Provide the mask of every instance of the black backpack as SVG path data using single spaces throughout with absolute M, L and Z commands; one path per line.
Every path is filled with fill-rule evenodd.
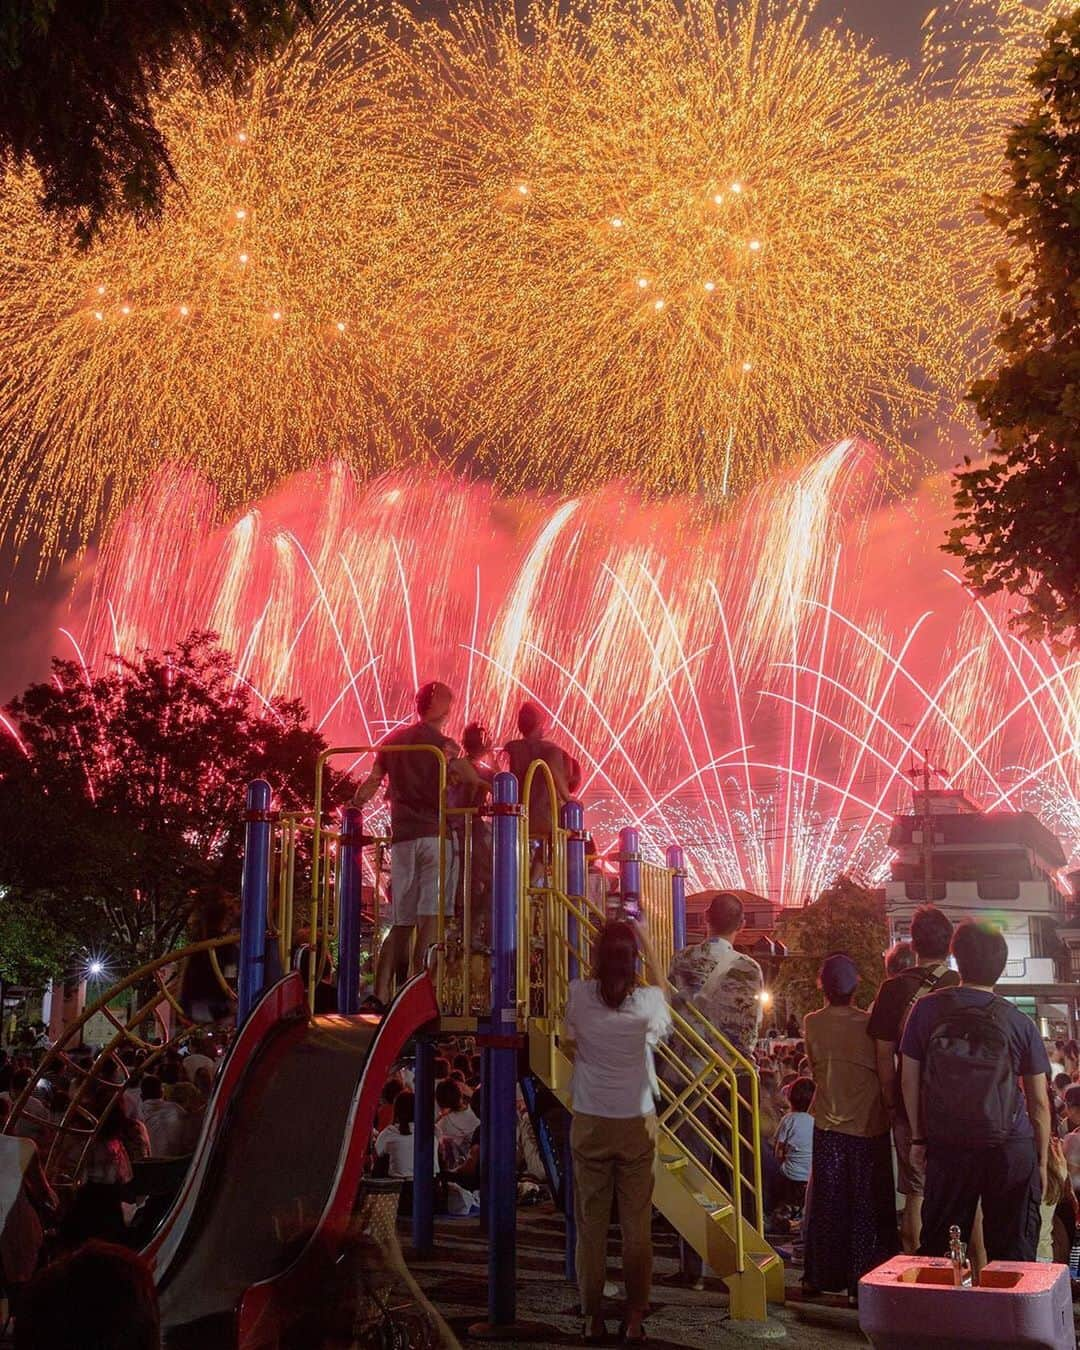
M 935 995 L 943 1004 L 941 1015 L 928 1038 L 921 1069 L 921 1104 L 923 1133 L 928 1141 L 972 1148 L 998 1146 L 1010 1136 L 1019 1105 L 1019 1091 L 1008 1038 L 1008 1003 L 994 995 L 985 1005 L 959 1005 L 947 990 Z

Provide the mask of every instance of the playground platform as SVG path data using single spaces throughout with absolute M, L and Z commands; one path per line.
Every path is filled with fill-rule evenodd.
M 304 1298 L 345 1251 L 381 1087 L 400 1056 L 413 1060 L 416 1128 L 411 1240 L 423 1255 L 434 1249 L 435 1052 L 440 1036 L 468 1034 L 482 1057 L 482 1158 L 490 1235 L 478 1245 L 488 1261 L 483 1280 L 490 1328 L 512 1337 L 525 1312 L 517 1309 L 516 1234 L 517 1088 L 533 1118 L 550 1189 L 567 1210 L 555 1225 L 565 1243 L 561 1272 L 573 1264 L 572 1173 L 565 1148 L 572 1073 L 563 1018 L 571 981 L 588 969 L 593 941 L 611 912 L 645 916 L 663 969 L 686 940 L 686 871 L 682 848 L 672 843 L 662 862 L 645 859 L 636 825 L 619 831 L 617 892 L 595 901 L 589 885 L 584 810 L 578 802 L 559 804 L 549 766 L 537 760 L 520 783 L 509 772 L 495 775 L 490 815 L 492 950 L 478 961 L 471 945 L 472 809 L 446 806 L 447 762 L 434 746 L 393 747 L 436 756 L 440 786 L 436 940 L 422 954 L 423 970 L 401 986 L 381 1016 L 360 1011 L 360 971 L 365 943 L 375 957 L 389 917 L 380 894 L 390 840 L 366 834 L 360 810 L 324 811 L 323 770 L 329 756 L 372 754 L 376 746 L 341 747 L 321 754 L 311 812 L 275 812 L 268 782 L 250 783 L 246 799 L 240 930 L 161 955 L 100 995 L 48 1053 L 13 1107 L 5 1129 L 16 1125 L 39 1081 L 56 1069 L 75 1084 L 43 1161 L 53 1181 L 74 1191 L 103 1124 L 120 1105 L 130 1071 L 123 1055 L 134 1050 L 145 1073 L 199 1030 L 194 1008 L 185 1006 L 185 973 L 191 961 L 206 961 L 224 997 L 234 1002 L 237 1032 L 222 1063 L 183 1186 L 143 1249 L 158 1286 L 169 1345 L 278 1350 L 298 1335 Z M 783 1264 L 763 1232 L 762 1153 L 756 1067 L 689 1003 L 672 1011 L 672 1033 L 655 1047 L 659 1091 L 654 1206 L 722 1279 L 715 1296 L 733 1317 L 769 1333 L 771 1312 L 785 1297 Z M 75 1058 L 86 1019 L 103 1012 L 115 1033 L 88 1068 Z M 548 791 L 549 819 L 562 822 L 535 849 L 529 814 L 534 780 Z M 447 820 L 461 813 L 462 905 L 458 914 L 449 863 L 459 846 Z M 316 1013 L 336 953 L 336 1012 Z M 133 990 L 140 1002 L 125 1022 L 110 1005 Z M 293 904 L 306 871 L 312 886 L 306 912 Z M 221 965 L 233 953 L 235 990 Z

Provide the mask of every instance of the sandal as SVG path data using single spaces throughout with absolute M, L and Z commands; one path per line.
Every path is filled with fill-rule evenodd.
M 584 1319 L 582 1334 L 582 1339 L 585 1345 L 600 1345 L 605 1343 L 607 1337 L 606 1324 L 600 1333 L 594 1333 L 590 1330 L 592 1323 L 592 1318 Z

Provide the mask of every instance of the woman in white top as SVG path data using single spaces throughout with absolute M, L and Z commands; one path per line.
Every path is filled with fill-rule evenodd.
M 672 1027 L 664 980 L 647 933 L 642 924 L 613 921 L 605 924 L 594 950 L 593 979 L 572 981 L 566 1011 L 567 1036 L 574 1048 L 571 1142 L 577 1234 L 576 1260 L 586 1343 L 595 1343 L 607 1333 L 600 1308 L 606 1273 L 606 1251 L 613 1193 L 618 1205 L 627 1304 L 622 1334 L 629 1341 L 644 1340 L 643 1321 L 649 1303 L 652 1267 L 651 1218 L 656 1128 L 653 1047 Z M 650 985 L 638 987 L 636 970 L 640 944 Z
M 392 1178 L 410 1180 L 414 1178 L 414 1146 L 415 1142 L 414 1123 L 415 1099 L 412 1091 L 401 1091 L 394 1100 L 394 1121 L 377 1135 L 375 1142 L 375 1153 L 377 1158 L 387 1158 L 387 1175 Z M 438 1173 L 438 1155 L 435 1151 L 434 1171 Z
M 442 1163 L 445 1169 L 452 1170 L 461 1166 L 468 1156 L 473 1136 L 480 1123 L 479 1119 L 464 1099 L 459 1085 L 455 1080 L 447 1079 L 436 1084 L 436 1105 L 440 1112 L 435 1124 L 435 1134 Z

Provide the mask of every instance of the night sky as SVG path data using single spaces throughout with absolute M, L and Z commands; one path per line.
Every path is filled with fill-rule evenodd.
M 38 559 L 29 553 L 16 563 L 10 549 L 0 551 L 0 619 L 0 703 L 5 702 L 29 681 L 47 674 L 47 662 L 54 645 L 57 624 L 63 622 L 62 608 L 72 583 L 73 567 L 54 568 L 43 578 L 38 578 Z M 924 0 L 822 0 L 819 17 L 821 22 L 834 22 L 840 17 L 857 32 L 873 40 L 884 52 L 914 62 L 918 56 L 921 22 L 932 6 Z

